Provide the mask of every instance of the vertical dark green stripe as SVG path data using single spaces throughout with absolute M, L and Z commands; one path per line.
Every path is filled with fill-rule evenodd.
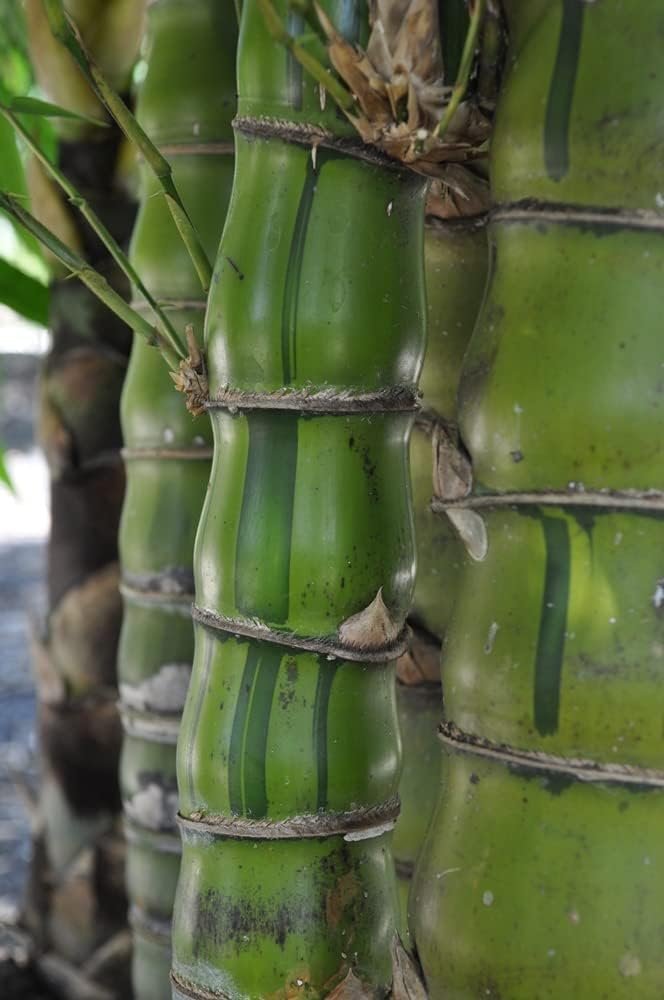
M 570 542 L 567 522 L 560 518 L 541 515 L 546 554 L 545 575 L 535 666 L 534 701 L 534 720 L 537 731 L 543 735 L 554 733 L 558 727 L 561 677 L 570 586 Z
M 296 376 L 296 347 L 297 313 L 301 272 L 307 230 L 317 181 L 317 176 L 311 156 L 307 156 L 307 164 L 304 184 L 300 198 L 291 243 L 285 281 L 282 314 L 282 360 L 284 385 L 289 385 Z M 321 159 L 319 151 L 319 164 Z
M 246 814 L 255 818 L 261 818 L 267 816 L 267 795 L 266 780 L 267 746 L 268 733 L 271 710 L 282 653 L 277 646 L 265 646 L 262 652 L 252 695 L 243 751 L 243 785 Z
M 246 417 L 249 428 L 249 449 L 236 551 L 235 582 L 235 600 L 239 612 L 272 624 L 284 623 L 288 617 L 289 600 L 290 554 L 297 457 L 298 418 L 296 413 L 252 411 Z
M 229 796 L 231 812 L 238 815 L 244 815 L 243 786 L 242 775 L 244 735 L 250 698 L 260 658 L 260 647 L 256 644 L 252 644 L 248 649 L 232 727 L 229 754 Z
M 313 743 L 317 766 L 317 810 L 322 810 L 328 807 L 328 753 L 327 728 L 329 703 L 332 685 L 338 668 L 338 661 L 328 661 L 326 657 L 320 656 L 318 660 L 318 674 L 313 713 Z
M 582 0 L 562 0 L 562 19 L 557 54 L 549 91 L 544 129 L 544 159 L 547 172 L 551 179 L 559 182 L 569 171 L 569 124 L 582 38 L 584 7 Z

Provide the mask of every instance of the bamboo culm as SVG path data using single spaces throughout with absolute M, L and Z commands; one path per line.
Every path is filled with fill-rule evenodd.
M 412 598 L 414 559 L 407 448 L 423 346 L 424 306 L 422 255 L 424 182 L 362 146 L 301 68 L 268 34 L 256 0 L 243 4 L 238 62 L 239 106 L 235 127 L 237 166 L 232 201 L 217 260 L 206 322 L 206 345 L 216 457 L 196 543 L 195 659 L 178 745 L 178 770 L 183 856 L 174 916 L 174 997 L 325 996 L 358 982 L 385 992 L 391 985 L 397 918 L 397 898 L 388 832 L 395 821 L 399 755 L 393 663 L 403 648 L 403 626 Z M 364 31 L 361 6 L 330 2 L 324 7 L 348 38 Z M 298 34 L 300 15 L 289 15 L 283 1 L 278 12 Z
M 189 610 L 193 596 L 193 544 L 210 470 L 211 432 L 208 416 L 191 417 L 173 386 L 162 360 L 143 341 L 135 340 L 122 401 L 127 487 L 120 534 L 124 609 L 118 666 L 124 734 L 121 781 L 128 844 L 127 885 L 134 942 L 133 985 L 135 1000 L 162 1000 L 170 994 L 170 923 L 180 859 L 180 843 L 175 820 L 177 805 L 175 742 L 191 669 L 194 642 Z M 172 163 L 175 180 L 209 257 L 215 256 L 231 188 L 233 168 L 231 119 L 235 109 L 235 61 L 236 29 L 232 6 L 209 0 L 162 0 L 151 7 L 147 74 L 138 98 L 137 115 L 143 127 Z M 131 247 L 131 261 L 180 334 L 191 323 L 201 341 L 205 299 L 197 276 L 152 174 L 144 167 L 140 210 Z M 145 311 L 147 306 L 139 300 L 134 308 Z
M 407 901 L 413 870 L 437 796 L 440 753 L 437 730 L 442 714 L 440 676 L 440 650 L 452 612 L 465 553 L 464 547 L 449 519 L 432 512 L 431 505 L 438 454 L 438 434 L 454 424 L 456 416 L 456 394 L 463 356 L 473 330 L 485 284 L 488 261 L 485 217 L 445 219 L 428 213 L 425 235 L 425 261 L 427 304 L 427 348 L 420 383 L 423 399 L 410 441 L 410 460 L 417 555 L 417 574 L 413 605 L 408 617 L 411 633 L 409 649 L 397 664 L 397 696 L 403 747 L 403 772 L 400 784 L 401 813 L 395 829 L 393 849 L 400 891 L 403 934 L 407 935 Z
M 432 998 L 471 999 L 480 995 L 526 1000 L 571 996 L 658 997 L 664 980 L 660 940 L 664 813 L 661 696 L 664 638 L 661 556 L 664 538 L 661 293 L 664 270 L 664 202 L 661 197 L 661 46 L 664 12 L 655 0 L 630 5 L 554 0 L 507 0 L 510 49 L 492 149 L 491 269 L 487 296 L 464 364 L 460 388 L 460 432 L 472 459 L 474 486 L 465 498 L 440 497 L 439 508 L 461 516 L 479 545 L 465 568 L 444 654 L 445 721 L 441 793 L 415 878 L 414 933 Z

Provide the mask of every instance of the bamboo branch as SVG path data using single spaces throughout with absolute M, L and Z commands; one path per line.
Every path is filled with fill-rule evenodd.
M 104 245 L 118 266 L 151 307 L 163 337 L 176 353 L 181 353 L 183 346 L 174 328 L 161 308 L 143 283 L 140 277 L 122 249 L 92 208 L 55 164 L 51 162 L 30 133 L 7 107 L 0 103 L 0 112 L 23 139 L 32 152 L 65 193 L 70 203 L 77 208 Z
M 439 122 L 432 134 L 440 139 L 444 136 L 466 92 L 473 64 L 479 29 L 486 10 L 486 0 L 475 0 L 457 76 L 450 99 Z
M 176 351 L 152 325 L 126 302 L 111 286 L 108 281 L 31 214 L 21 206 L 18 200 L 10 194 L 0 191 L 0 209 L 4 210 L 27 230 L 49 250 L 67 269 L 93 292 L 109 309 L 129 326 L 134 332 L 143 337 L 150 346 L 157 346 L 171 369 L 178 370 L 180 360 L 184 360 L 184 352 L 181 347 Z
M 212 268 L 201 242 L 181 200 L 173 178 L 171 166 L 147 135 L 119 96 L 114 91 L 99 68 L 86 51 L 74 26 L 65 12 L 62 0 L 42 0 L 53 35 L 64 45 L 97 95 L 129 140 L 137 146 L 159 183 L 176 226 L 192 260 L 204 292 L 208 292 L 212 275 Z
M 352 112 L 355 108 L 355 101 L 353 96 L 336 78 L 331 71 L 305 49 L 296 38 L 289 33 L 286 28 L 271 0 L 258 0 L 258 4 L 263 15 L 265 26 L 274 39 L 288 50 L 296 61 L 326 90 L 343 112 Z

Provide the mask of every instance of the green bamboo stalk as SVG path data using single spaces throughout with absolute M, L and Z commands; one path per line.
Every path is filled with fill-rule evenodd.
M 173 350 L 178 357 L 185 360 L 186 354 L 175 330 L 162 309 L 144 285 L 141 279 L 124 252 L 92 207 L 55 163 L 44 153 L 29 131 L 22 124 L 10 108 L 0 104 L 0 112 L 12 126 L 44 168 L 66 194 L 70 203 L 82 214 L 120 269 L 143 297 L 149 303 L 164 340 Z
M 454 512 L 484 543 L 464 571 L 446 650 L 444 750 L 441 793 L 416 877 L 415 936 L 431 997 L 606 997 L 659 996 L 663 972 L 660 942 L 664 757 L 661 740 L 663 483 L 662 479 L 661 320 L 664 213 L 661 190 L 661 39 L 664 12 L 654 0 L 633 5 L 507 0 L 510 50 L 493 143 L 492 271 L 484 306 L 464 364 L 460 392 L 460 432 L 472 458 L 474 485 L 465 499 L 442 496 L 437 508 Z
M 393 661 L 403 648 L 403 626 L 412 597 L 414 552 L 407 474 L 407 448 L 423 344 L 424 302 L 422 258 L 424 181 L 361 145 L 331 102 L 322 110 L 318 86 L 267 32 L 257 0 L 244 3 L 238 58 L 239 97 L 234 191 L 219 252 L 206 320 L 206 347 L 216 456 L 196 543 L 195 658 L 178 744 L 178 778 L 183 855 L 174 915 L 174 997 L 262 997 L 272 995 L 342 996 L 354 989 L 386 993 L 401 959 L 396 930 L 398 905 L 388 833 L 395 820 L 399 757 Z M 366 41 L 361 8 L 333 1 L 325 4 L 327 15 L 358 41 Z M 322 130 L 332 136 L 312 154 Z M 287 4 L 275 7 L 283 21 Z
M 54 35 L 66 48 L 97 95 L 124 133 L 136 146 L 155 175 L 180 235 L 188 251 L 204 292 L 208 290 L 212 272 L 208 258 L 182 201 L 174 181 L 170 164 L 140 126 L 121 98 L 109 84 L 105 76 L 83 45 L 64 8 L 63 0 L 42 0 Z
M 456 396 L 462 360 L 471 335 L 482 298 L 488 263 L 485 217 L 443 219 L 429 211 L 425 233 L 425 260 L 427 299 L 427 348 L 421 378 L 422 408 L 415 423 L 410 445 L 410 462 L 417 555 L 417 574 L 413 605 L 408 617 L 411 633 L 409 649 L 397 666 L 397 694 L 403 747 L 404 767 L 400 784 L 401 813 L 395 829 L 393 850 L 402 902 L 402 933 L 407 934 L 407 900 L 414 868 L 437 797 L 440 753 L 436 729 L 442 713 L 442 694 L 439 680 L 441 647 L 451 616 L 465 553 L 461 541 L 449 520 L 431 511 L 431 499 L 434 489 L 432 470 L 437 464 L 438 434 L 456 421 Z
M 181 854 L 176 822 L 175 740 L 191 668 L 194 642 L 189 610 L 193 596 L 193 543 L 210 471 L 211 429 L 207 415 L 192 418 L 154 357 L 138 339 L 133 349 L 122 400 L 122 422 L 126 446 L 127 491 L 121 524 L 120 541 L 125 614 L 119 649 L 118 671 L 125 734 L 121 762 L 121 781 L 128 845 L 127 882 L 134 942 L 133 987 L 135 1000 L 161 1000 L 170 994 L 170 923 Z M 138 97 L 137 118 L 159 148 L 172 160 L 175 178 L 208 255 L 216 251 L 231 188 L 233 169 L 231 117 L 235 109 L 234 55 L 237 31 L 230 0 L 162 0 L 151 7 L 147 74 Z M 179 328 L 190 324 L 200 333 L 205 305 L 196 275 L 162 199 L 153 197 L 158 187 L 144 167 L 140 209 L 130 251 L 132 263 Z

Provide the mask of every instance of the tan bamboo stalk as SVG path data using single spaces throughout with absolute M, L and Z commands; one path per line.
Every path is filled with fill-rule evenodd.
M 44 631 L 34 642 L 39 699 L 39 728 L 43 765 L 40 801 L 43 829 L 35 850 L 27 919 L 45 944 L 75 963 L 83 962 L 125 925 L 122 840 L 119 825 L 119 789 L 116 770 L 120 743 L 120 727 L 116 706 L 115 654 L 122 612 L 118 593 L 117 530 L 124 483 L 120 452 L 119 400 L 130 340 L 130 332 L 77 281 L 67 278 L 54 265 L 50 299 L 51 348 L 42 373 L 39 426 L 50 469 L 52 526 L 48 552 L 48 613 Z M 128 239 L 134 216 L 133 201 L 124 188 L 119 170 L 121 136 L 117 128 L 58 120 L 58 168 L 85 196 L 120 244 Z M 75 0 L 70 7 L 83 35 L 119 90 L 126 90 L 142 32 L 143 4 L 116 0 L 102 5 L 91 0 Z M 91 95 L 70 58 L 52 38 L 39 0 L 27 0 L 25 6 L 33 64 L 42 88 L 53 102 L 104 120 L 103 110 Z M 102 271 L 124 296 L 129 290 L 104 247 L 32 162 L 30 168 L 32 203 L 37 215 L 53 227 L 68 246 Z M 120 951 L 126 966 L 129 950 Z

